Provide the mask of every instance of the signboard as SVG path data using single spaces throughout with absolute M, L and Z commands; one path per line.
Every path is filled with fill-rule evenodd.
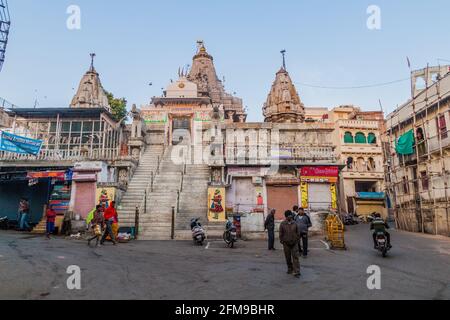
M 43 142 L 42 140 L 37 140 L 16 135 L 8 133 L 3 131 L 0 137 L 0 150 L 13 153 L 35 155 L 39 155 Z
M 46 171 L 44 172 L 29 172 L 27 173 L 27 177 L 30 179 L 38 179 L 49 178 L 61 180 L 65 180 L 66 173 L 63 171 Z
M 212 222 L 226 222 L 225 205 L 225 188 L 219 188 L 208 188 L 208 220 Z
M 305 167 L 301 168 L 301 176 L 304 177 L 336 177 L 336 179 L 339 175 L 339 168 L 334 166 L 318 166 L 314 167 Z
M 336 210 L 337 208 L 337 187 L 335 183 L 332 183 L 330 186 L 332 201 L 332 209 Z
M 268 174 L 269 170 L 269 168 L 254 167 L 229 167 L 228 170 L 228 175 L 230 175 L 236 177 L 262 177 Z

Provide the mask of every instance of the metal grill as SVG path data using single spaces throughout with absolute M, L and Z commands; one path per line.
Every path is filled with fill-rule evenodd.
M 10 17 L 7 0 L 0 0 L 0 70 L 1 72 L 2 68 L 5 58 L 6 48 L 8 40 L 9 32 L 11 23 L 10 21 Z

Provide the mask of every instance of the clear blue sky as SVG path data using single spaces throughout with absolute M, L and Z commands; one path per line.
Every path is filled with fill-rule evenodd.
M 250 0 L 183 0 L 158 1 L 138 0 L 121 1 L 115 0 L 9 0 L 12 24 L 6 63 L 0 75 L 0 96 L 22 107 L 32 107 L 37 94 L 41 107 L 60 107 L 68 105 L 82 75 L 89 67 L 89 52 L 97 52 L 96 66 L 105 88 L 118 96 L 125 96 L 130 103 L 145 104 L 173 79 L 177 76 L 177 67 L 189 64 L 194 53 L 196 40 L 203 39 L 214 58 L 219 77 L 225 76 L 227 90 L 243 98 L 250 111 L 249 121 L 262 121 L 261 109 L 277 71 L 281 65 L 280 50 L 286 48 L 288 69 L 297 86 L 302 100 L 308 106 L 334 107 L 341 104 L 356 104 L 367 110 L 379 109 L 377 99 L 382 99 L 385 109 L 391 111 L 409 97 L 410 87 L 407 81 L 384 87 L 365 89 L 337 90 L 310 88 L 299 83 L 326 86 L 355 86 L 385 82 L 407 78 L 409 74 L 405 56 L 410 56 L 413 68 L 423 68 L 428 63 L 435 66 L 438 58 L 450 60 L 450 43 L 448 39 L 450 2 L 446 0 L 414 1 L 361 0 L 347 1 L 302 0 L 280 1 Z M 80 5 L 82 12 L 82 30 L 72 32 L 66 28 L 66 8 L 72 4 Z M 372 31 L 366 27 L 367 7 L 375 3 L 381 8 L 382 30 Z

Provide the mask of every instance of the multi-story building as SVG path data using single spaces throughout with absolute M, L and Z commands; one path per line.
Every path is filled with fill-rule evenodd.
M 450 203 L 449 199 L 450 167 L 450 137 L 447 126 L 450 122 L 450 75 L 448 67 L 428 68 L 427 69 L 412 73 L 412 86 L 413 98 L 388 115 L 386 122 L 387 134 L 390 144 L 390 150 L 387 162 L 389 173 L 386 178 L 388 191 L 394 201 L 394 206 L 397 226 L 403 230 L 450 236 L 450 224 L 449 217 Z M 426 81 L 424 88 L 418 86 L 422 81 Z M 436 72 L 435 77 L 430 75 Z
M 353 212 L 359 215 L 367 215 L 375 211 L 381 213 L 386 216 L 388 211 L 385 204 L 383 139 L 382 135 L 384 123 L 383 111 L 371 111 L 365 112 L 354 106 L 340 106 L 329 111 L 325 108 L 306 108 L 306 120 L 315 121 L 334 124 L 334 142 L 338 159 L 347 166 L 341 172 L 339 195 L 341 212 Z

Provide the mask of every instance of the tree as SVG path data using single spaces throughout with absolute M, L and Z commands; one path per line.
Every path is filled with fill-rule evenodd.
M 115 98 L 113 94 L 109 92 L 106 92 L 108 99 L 109 104 L 111 108 L 111 112 L 113 117 L 116 121 L 120 121 L 127 116 L 127 102 L 126 98 Z

